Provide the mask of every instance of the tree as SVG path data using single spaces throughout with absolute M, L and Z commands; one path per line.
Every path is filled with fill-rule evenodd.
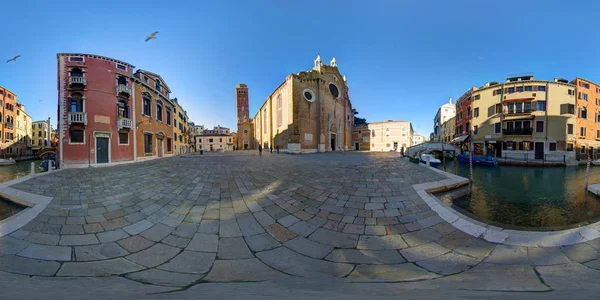
M 353 113 L 355 117 L 354 118 L 354 126 L 360 125 L 364 125 L 368 123 L 367 122 L 365 118 L 360 118 L 355 115 L 357 115 L 359 114 L 357 110 L 355 109 L 353 109 Z

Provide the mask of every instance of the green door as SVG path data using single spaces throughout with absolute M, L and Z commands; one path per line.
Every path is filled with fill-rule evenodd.
M 108 163 L 109 161 L 109 139 L 105 137 L 97 137 L 96 140 L 96 161 L 98 164 L 103 163 Z

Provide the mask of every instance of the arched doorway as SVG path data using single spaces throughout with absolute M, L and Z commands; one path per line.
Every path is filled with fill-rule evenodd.
M 335 124 L 332 124 L 330 128 L 330 147 L 331 151 L 335 151 L 337 147 L 337 142 L 336 144 L 337 138 L 337 128 Z

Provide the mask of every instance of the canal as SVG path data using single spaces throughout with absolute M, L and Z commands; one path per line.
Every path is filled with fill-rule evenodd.
M 0 182 L 4 182 L 28 175 L 30 174 L 31 170 L 31 162 L 35 162 L 36 173 L 40 171 L 38 169 L 42 160 L 35 161 L 20 161 L 13 165 L 4 166 L 0 166 Z M 7 200 L 0 197 L 0 220 L 7 218 L 19 212 L 24 209 L 24 207 L 13 203 Z
M 471 195 L 454 201 L 454 205 L 467 214 L 486 223 L 500 226 L 506 228 L 536 230 L 558 230 L 575 227 L 596 221 L 600 219 L 600 198 L 585 191 L 585 166 L 553 167 L 535 167 L 505 166 L 487 167 L 473 166 L 473 176 L 474 180 Z M 600 167 L 591 166 L 589 180 L 590 184 L 600 183 Z M 458 164 L 458 175 L 469 179 L 469 164 Z M 454 174 L 454 162 L 450 159 L 446 164 L 447 171 Z M 443 169 L 441 165 L 437 167 Z

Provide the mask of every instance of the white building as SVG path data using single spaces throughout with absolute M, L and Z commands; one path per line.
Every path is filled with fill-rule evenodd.
M 417 133 L 414 133 L 413 136 L 413 146 L 416 145 L 420 144 L 425 142 L 425 137 Z
M 205 130 L 195 136 L 196 144 L 195 142 L 197 152 L 201 150 L 209 152 L 217 151 L 219 152 L 230 151 L 234 151 L 234 142 L 233 137 L 229 128 L 221 127 L 220 125 L 215 127 L 211 130 Z
M 443 131 L 443 124 L 452 118 L 456 115 L 456 106 L 452 102 L 452 98 L 449 98 L 449 102 L 440 106 L 435 116 L 434 121 L 434 132 L 433 130 L 434 141 L 438 141 L 442 139 Z

